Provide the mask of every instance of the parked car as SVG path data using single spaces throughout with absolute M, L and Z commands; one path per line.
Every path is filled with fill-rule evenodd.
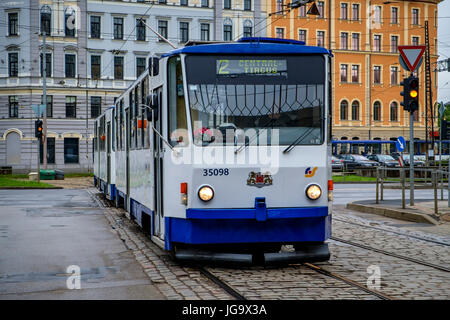
M 403 158 L 404 164 L 405 166 L 409 166 L 410 162 L 409 160 L 410 158 L 409 154 L 403 154 Z M 423 161 L 418 159 L 417 160 L 414 156 L 414 166 L 424 166 L 427 164 Z M 392 153 L 391 156 L 398 161 L 399 157 L 400 159 L 401 154 L 396 152 L 397 153 Z
M 398 160 L 397 160 L 393 157 L 390 155 L 376 154 L 374 155 L 369 155 L 366 157 L 370 160 L 376 161 L 382 165 L 388 167 L 396 167 L 400 166 Z
M 334 156 L 332 156 L 331 162 L 332 166 L 332 170 L 335 171 L 342 171 L 344 168 L 343 160 L 338 158 Z
M 361 168 L 369 168 L 378 167 L 379 163 L 375 161 L 370 160 L 364 156 L 356 154 L 342 154 L 344 155 L 339 155 L 339 158 L 343 160 L 344 166 L 346 169 Z

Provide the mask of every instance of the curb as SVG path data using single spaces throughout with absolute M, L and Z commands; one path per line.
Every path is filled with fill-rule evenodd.
M 438 221 L 428 215 L 424 214 L 406 211 L 389 208 L 383 207 L 379 207 L 354 203 L 352 202 L 347 204 L 346 208 L 366 213 L 370 213 L 388 217 L 396 219 L 414 222 L 422 223 L 426 223 L 436 225 L 440 224 Z
M 15 189 L 24 190 L 31 190 L 36 189 L 43 190 L 50 189 L 48 190 L 55 189 L 63 189 L 63 187 L 56 186 L 54 187 L 32 187 L 18 186 L 14 187 L 12 186 L 10 187 L 0 187 L 0 190 L 11 190 Z

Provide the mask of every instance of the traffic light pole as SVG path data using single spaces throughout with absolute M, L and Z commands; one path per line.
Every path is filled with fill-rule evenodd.
M 414 130 L 413 132 L 414 119 L 413 112 L 410 112 L 409 118 L 410 124 L 410 145 L 409 149 L 410 153 L 410 174 L 409 172 L 410 180 L 410 206 L 414 206 L 414 154 Z
M 37 180 L 39 184 L 40 182 L 40 143 L 41 141 L 38 137 L 37 139 L 37 149 L 38 147 L 37 152 Z
M 43 105 L 45 105 L 45 111 L 43 117 L 43 136 L 42 140 L 43 144 L 43 159 L 44 169 L 47 169 L 47 102 L 46 81 L 46 77 L 47 69 L 46 62 L 47 64 L 46 57 L 46 33 L 44 30 L 43 35 Z

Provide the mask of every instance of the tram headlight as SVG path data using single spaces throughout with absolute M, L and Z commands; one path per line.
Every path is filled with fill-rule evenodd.
M 214 195 L 214 190 L 209 186 L 201 186 L 198 192 L 199 199 L 205 202 L 207 202 L 213 199 Z
M 322 191 L 320 187 L 318 185 L 314 184 L 307 186 L 306 193 L 307 197 L 312 200 L 317 200 L 322 195 Z

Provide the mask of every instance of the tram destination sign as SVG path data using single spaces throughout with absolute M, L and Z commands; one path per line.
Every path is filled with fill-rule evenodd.
M 287 76 L 287 59 L 216 59 L 216 74 L 219 76 L 229 76 L 246 75 L 269 76 Z

